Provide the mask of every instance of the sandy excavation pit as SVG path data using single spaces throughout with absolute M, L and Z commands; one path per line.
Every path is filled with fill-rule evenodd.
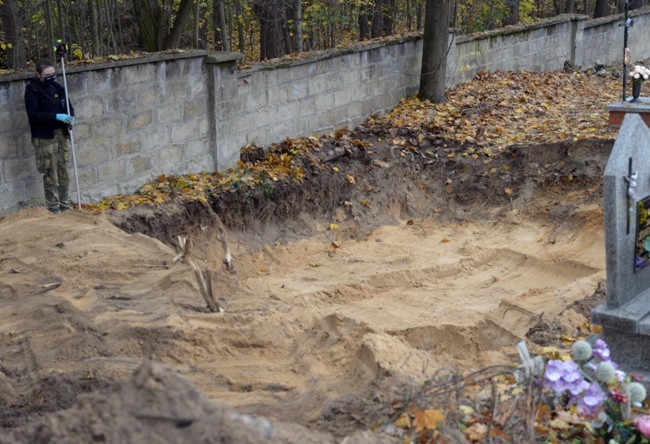
M 443 366 L 469 370 L 491 365 L 516 362 L 516 342 L 527 337 L 532 347 L 556 342 L 560 335 L 586 334 L 584 300 L 591 300 L 605 277 L 604 233 L 598 181 L 606 160 L 607 147 L 584 158 L 556 159 L 557 168 L 572 168 L 576 183 L 531 184 L 523 170 L 519 179 L 507 182 L 529 195 L 502 205 L 485 205 L 485 198 L 461 205 L 449 199 L 444 211 L 437 213 L 442 197 L 428 194 L 424 183 L 409 181 L 410 192 L 420 204 L 405 211 L 403 201 L 394 197 L 412 176 L 401 176 L 399 184 L 386 184 L 367 219 L 343 210 L 326 218 L 310 215 L 249 230 L 227 230 L 238 273 L 228 275 L 221 264 L 222 250 L 213 230 L 185 229 L 200 221 L 195 214 L 176 230 L 194 234 L 193 259 L 214 271 L 216 293 L 223 297 L 224 313 L 214 314 L 207 311 L 189 265 L 172 262 L 176 249 L 145 234 L 128 234 L 116 227 L 125 216 L 83 214 L 73 210 L 56 217 L 41 209 L 26 209 L 0 221 L 0 386 L 1 427 L 16 441 L 45 414 L 72 407 L 80 394 L 107 389 L 116 381 L 128 379 L 145 360 L 156 361 L 196 386 L 208 398 L 225 403 L 239 412 L 329 431 L 336 428 L 324 419 L 331 405 L 367 397 L 373 386 L 421 382 Z M 188 210 L 172 204 L 164 212 L 189 214 Z M 354 428 L 348 423 L 339 427 L 340 435 Z M 167 227 L 163 238 L 170 239 L 175 229 Z M 383 177 L 374 177 L 376 190 Z

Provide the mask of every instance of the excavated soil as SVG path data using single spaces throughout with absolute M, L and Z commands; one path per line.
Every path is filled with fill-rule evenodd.
M 422 383 L 443 366 L 464 371 L 517 362 L 516 343 L 525 338 L 531 347 L 561 344 L 560 335 L 587 335 L 589 310 L 604 299 L 605 262 L 601 178 L 613 142 L 585 141 L 530 147 L 514 147 L 494 158 L 462 156 L 463 146 L 438 151 L 438 155 L 409 154 L 376 140 L 361 149 L 323 150 L 320 156 L 327 169 L 308 169 L 303 182 L 285 181 L 268 188 L 213 191 L 210 206 L 194 201 L 97 214 L 69 211 L 56 216 L 40 208 L 27 208 L 0 221 L 0 442 L 338 442 L 370 424 L 363 414 L 365 403 L 384 388 Z M 224 312 L 208 312 L 190 264 L 174 260 L 179 234 L 192 237 L 192 261 L 213 273 L 213 287 Z M 223 219 L 236 269 L 234 275 L 225 271 L 212 211 Z M 346 442 L 399 442 L 368 431 L 349 436 Z

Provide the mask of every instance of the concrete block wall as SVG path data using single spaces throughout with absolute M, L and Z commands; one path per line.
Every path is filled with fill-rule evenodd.
M 259 66 L 239 71 L 234 70 L 226 63 L 208 61 L 213 67 L 210 77 L 215 85 L 219 84 L 214 104 L 218 169 L 223 169 L 233 165 L 239 158 L 240 147 L 250 144 L 264 147 L 289 137 L 328 132 L 346 125 L 353 128 L 374 112 L 383 112 L 393 107 L 402 98 L 416 92 L 419 79 L 421 52 L 417 50 L 420 40 L 411 39 L 397 45 L 378 45 L 335 55 L 322 55 L 318 57 L 293 62 L 287 66 Z
M 622 17 L 619 15 L 586 22 L 584 28 L 581 48 L 586 66 L 590 65 L 599 60 L 606 64 L 623 63 L 623 50 L 624 28 L 620 26 L 623 22 Z M 631 11 L 628 16 L 633 19 L 634 23 L 632 27 L 628 29 L 628 44 L 632 58 L 632 62 L 642 60 L 650 57 L 650 8 L 647 7 L 643 9 Z
M 67 77 L 77 115 L 75 137 L 82 201 L 96 200 L 115 193 L 130 193 L 160 174 L 221 170 L 233 166 L 239 157 L 240 148 L 247 144 L 266 146 L 289 137 L 327 132 L 345 125 L 356 126 L 372 113 L 386 111 L 418 89 L 422 47 L 422 41 L 417 35 L 353 49 L 340 49 L 305 58 L 241 70 L 236 69 L 237 54 L 196 51 L 171 54 L 155 54 L 144 58 L 70 68 Z M 590 22 L 582 16 L 568 15 L 534 24 L 492 31 L 480 35 L 450 39 L 447 75 L 447 86 L 471 80 L 478 70 L 532 70 L 549 71 L 561 69 L 566 59 L 577 65 L 590 66 L 596 59 L 609 64 L 621 61 L 623 34 L 620 16 Z M 43 200 L 42 179 L 36 170 L 23 98 L 25 86 L 33 74 L 0 77 L 0 215 Z M 630 45 L 634 60 L 650 58 L 650 7 L 631 13 L 637 24 L 630 30 Z
M 455 79 L 458 83 L 469 81 L 475 76 L 478 71 L 484 69 L 490 71 L 500 70 L 505 71 L 525 70 L 530 71 L 553 71 L 562 69 L 565 60 L 572 60 L 574 25 L 574 20 L 584 21 L 585 17 L 576 18 L 572 15 L 558 17 L 529 25 L 511 27 L 492 31 L 478 35 L 461 37 L 456 40 L 454 56 L 452 60 L 452 68 L 455 72 Z

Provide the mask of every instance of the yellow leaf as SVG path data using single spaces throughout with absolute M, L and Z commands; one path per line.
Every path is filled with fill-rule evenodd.
M 551 420 L 549 425 L 553 428 L 555 429 L 562 430 L 566 430 L 570 427 L 569 423 L 560 418 L 556 418 L 552 420 Z
M 335 167 L 332 168 L 334 172 L 338 172 L 339 170 L 339 168 L 335 166 Z
M 466 415 L 471 415 L 474 413 L 474 409 L 472 407 L 465 405 L 460 405 L 458 409 L 459 409 L 460 412 Z
M 399 428 L 406 429 L 410 429 L 412 426 L 411 420 L 409 416 L 407 414 L 403 413 L 394 423 L 395 426 Z
M 329 230 L 337 230 L 339 227 L 339 225 L 332 223 L 330 224 L 329 225 Z
M 445 419 L 445 415 L 439 410 L 420 410 L 416 412 L 416 416 L 412 424 L 416 426 L 416 433 L 419 433 L 424 430 L 435 430 Z
M 355 180 L 354 176 L 350 175 L 348 175 L 347 178 L 348 182 L 352 184 L 355 184 Z
M 511 188 L 507 187 L 507 189 L 506 187 L 504 191 L 506 195 L 511 195 L 513 194 L 513 190 Z

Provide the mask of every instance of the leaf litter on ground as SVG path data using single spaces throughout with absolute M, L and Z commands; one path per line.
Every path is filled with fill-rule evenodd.
M 536 73 L 523 71 L 511 72 L 494 72 L 480 71 L 473 80 L 447 90 L 447 102 L 437 104 L 419 100 L 414 96 L 405 98 L 388 114 L 370 116 L 363 125 L 371 133 L 390 137 L 393 144 L 401 148 L 403 158 L 410 151 L 416 151 L 427 142 L 435 147 L 426 152 L 430 155 L 442 154 L 452 157 L 458 154 L 475 159 L 494 158 L 511 145 L 531 145 L 568 140 L 597 139 L 614 139 L 617 130 L 608 124 L 607 105 L 616 101 L 620 92 L 620 80 L 611 75 L 601 77 L 585 71 Z M 311 165 L 324 169 L 322 156 L 312 156 L 326 146 L 343 144 L 352 149 L 364 149 L 371 142 L 351 138 L 348 130 L 338 130 L 329 135 L 291 138 L 271 146 L 251 162 L 238 162 L 237 166 L 226 171 L 192 173 L 179 176 L 162 175 L 130 195 L 120 194 L 82 206 L 86 211 L 122 210 L 137 205 L 154 205 L 169 202 L 179 198 L 205 201 L 207 190 L 226 190 L 234 186 L 257 187 L 268 181 L 292 180 L 300 182 L 305 173 L 298 159 L 307 158 Z M 259 152 L 261 148 L 249 145 L 242 148 L 242 153 Z M 463 147 L 463 151 L 459 153 L 448 150 L 451 145 Z

